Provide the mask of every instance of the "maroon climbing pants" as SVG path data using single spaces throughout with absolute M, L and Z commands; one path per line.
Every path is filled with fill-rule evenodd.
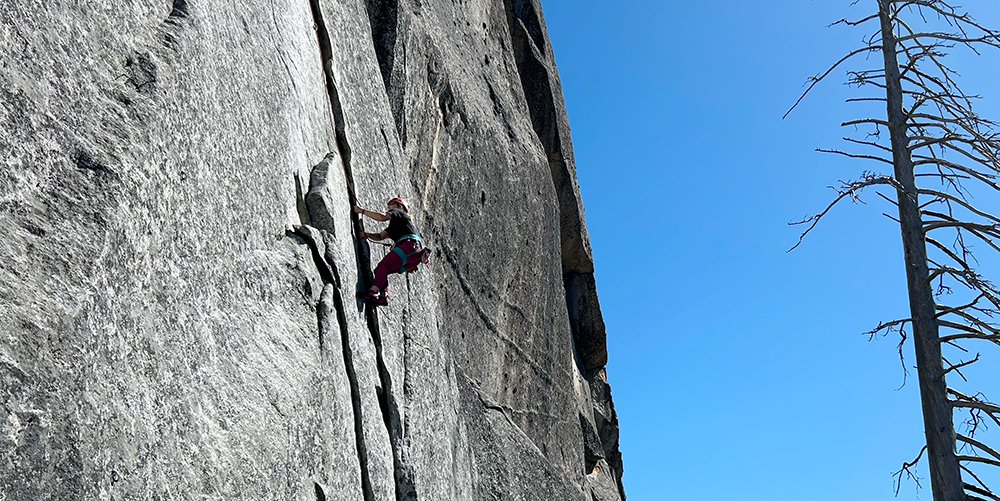
M 387 289 L 387 278 L 389 274 L 412 270 L 416 268 L 420 262 L 422 252 L 419 252 L 422 247 L 416 240 L 406 240 L 396 245 L 392 250 L 391 249 L 379 263 L 374 271 L 373 285 L 377 287 L 379 291 L 383 291 Z M 409 257 L 404 264 L 397 250 L 397 248 Z

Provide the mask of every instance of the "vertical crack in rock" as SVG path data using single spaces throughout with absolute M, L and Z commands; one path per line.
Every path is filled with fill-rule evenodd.
M 188 6 L 186 0 L 173 0 L 172 9 L 168 16 L 168 17 L 173 18 L 184 18 L 189 16 L 189 11 Z
M 392 377 L 384 361 L 383 344 L 376 311 L 370 305 L 366 310 L 367 325 L 375 345 L 377 369 L 381 385 L 378 392 L 378 397 L 384 423 L 390 438 L 390 444 L 393 456 L 394 474 L 397 501 L 413 501 L 417 499 L 413 478 L 412 468 L 402 462 L 400 449 L 403 436 L 403 430 L 399 412 L 399 404 L 396 400 L 393 390 Z
M 365 501 L 373 501 L 374 499 L 368 464 L 368 453 L 366 443 L 364 438 L 365 434 L 362 416 L 360 389 L 351 347 L 351 338 L 348 327 L 343 301 L 339 288 L 335 288 L 334 303 L 341 331 L 343 356 L 350 386 L 355 424 L 356 445 L 359 457 L 362 489 Z
M 346 123 L 340 98 L 333 72 L 333 57 L 332 44 L 324 20 L 319 0 L 309 0 L 316 28 L 318 42 L 329 104 L 332 117 L 336 144 L 348 187 L 348 197 L 351 207 L 357 205 L 357 198 L 353 188 L 354 180 L 351 163 L 352 159 L 352 151 L 346 135 Z M 359 278 L 358 291 L 364 290 L 364 283 L 371 283 L 373 277 L 370 264 L 370 250 L 366 241 L 359 239 L 356 242 Z M 351 216 L 354 229 L 356 235 L 363 231 L 363 222 L 361 217 L 352 211 Z
M 310 247 L 314 263 L 324 284 L 340 283 L 335 278 L 330 266 L 325 258 L 326 249 L 322 233 L 314 228 L 304 225 L 293 227 L 293 234 L 305 241 Z M 324 329 L 320 328 L 319 333 L 319 340 L 321 351 L 325 342 L 323 335 Z M 322 325 L 322 318 L 318 318 L 319 324 Z M 317 312 L 319 317 L 319 308 Z
M 368 465 L 369 461 L 362 415 L 362 406 L 360 389 L 351 346 L 351 338 L 348 326 L 345 307 L 339 286 L 335 286 L 333 299 L 341 334 L 343 356 L 350 386 L 355 424 L 356 445 L 359 457 L 362 489 L 365 501 L 373 501 L 374 497 Z M 335 271 L 336 265 L 332 265 Z
M 368 466 L 368 453 L 364 436 L 361 395 L 350 343 L 350 335 L 342 296 L 340 290 L 340 277 L 335 261 L 326 259 L 326 245 L 321 231 L 305 225 L 295 227 L 293 235 L 298 236 L 310 246 L 315 264 L 325 285 L 317 310 L 317 321 L 320 328 L 320 346 L 323 347 L 322 333 L 326 330 L 322 327 L 329 324 L 330 316 L 329 305 L 331 298 L 340 332 L 342 353 L 350 389 L 355 429 L 355 440 L 359 463 L 360 479 L 364 501 L 375 501 Z M 317 483 L 317 499 L 323 491 Z
M 396 60 L 398 49 L 400 56 L 405 58 L 405 46 L 398 45 L 397 41 L 402 32 L 400 24 L 399 0 L 365 0 L 366 11 L 368 15 L 372 41 L 386 93 L 388 98 L 399 137 L 405 139 L 405 128 L 403 108 L 403 98 L 404 86 L 393 85 L 394 77 L 402 76 L 402 72 Z
M 318 483 L 314 482 L 315 493 L 317 501 L 326 501 L 326 497 L 324 489 Z
M 395 54 L 398 24 L 398 0 L 365 0 L 366 8 L 369 19 L 373 43 L 380 70 L 386 89 L 390 88 Z
M 393 459 L 396 497 L 398 501 L 416 500 L 416 495 L 410 468 L 401 462 L 399 449 L 403 437 L 398 405 L 393 394 L 391 376 L 384 360 L 382 340 L 376 311 L 370 304 L 365 311 L 367 325 L 376 349 L 376 365 L 381 387 L 378 395 L 383 418 L 389 437 Z M 311 0 L 310 4 L 317 29 L 317 36 L 327 87 L 327 93 L 333 118 L 337 148 L 340 155 L 348 187 L 348 196 L 351 206 L 357 205 L 351 161 L 351 150 L 346 134 L 346 122 L 333 71 L 333 56 L 332 45 L 324 20 L 319 0 Z M 357 397 L 357 379 L 354 373 L 353 359 L 348 348 L 349 334 L 346 329 L 346 323 L 341 323 L 345 344 L 345 357 L 352 386 L 352 395 L 355 401 L 355 413 L 358 430 L 359 454 L 363 445 L 363 428 L 360 423 L 360 403 Z M 364 240 L 356 239 L 356 253 L 359 276 L 359 290 L 364 290 L 366 284 L 370 284 L 373 278 L 370 259 L 370 249 Z M 368 478 L 366 456 L 362 470 L 366 496 L 371 496 L 371 486 Z M 363 220 L 352 211 L 352 221 L 356 235 L 363 231 Z M 339 310 L 343 307 L 342 297 L 338 302 L 336 296 Z

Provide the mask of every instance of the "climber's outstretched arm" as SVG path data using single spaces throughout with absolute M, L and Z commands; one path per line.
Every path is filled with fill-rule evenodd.
M 387 215 L 382 213 L 366 210 L 360 207 L 356 206 L 353 208 L 354 212 L 362 214 L 371 218 L 378 221 L 387 221 L 391 218 Z
M 362 238 L 366 238 L 370 240 L 385 240 L 388 236 L 387 231 L 383 231 L 378 233 L 371 233 L 361 232 L 359 236 Z

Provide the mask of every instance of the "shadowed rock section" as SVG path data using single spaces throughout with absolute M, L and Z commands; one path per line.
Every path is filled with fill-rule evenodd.
M 22 0 L 0 10 L 0 98 L 0 322 L 0 490 L 11 499 L 312 499 L 326 501 L 623 500 L 617 421 L 607 381 L 604 336 L 561 90 L 539 4 L 525 0 L 299 0 L 165 1 L 120 0 L 93 10 L 42 0 Z M 374 310 L 356 298 L 387 249 L 356 237 L 385 226 L 352 213 L 353 204 L 379 211 L 392 196 L 403 196 L 435 261 L 418 272 L 390 277 L 390 306 Z
M 560 86 L 553 67 L 551 52 L 545 45 L 535 0 L 505 0 L 510 34 L 521 83 L 534 130 L 547 156 L 559 202 L 563 271 L 569 311 L 578 350 L 585 368 L 591 370 L 603 367 L 607 362 L 605 327 L 600 312 L 593 275 L 593 261 L 583 218 L 583 209 L 576 178 L 567 120 L 561 94 L 552 90 Z
M 577 351 L 594 391 L 594 417 L 599 426 L 607 454 L 599 457 L 587 450 L 588 461 L 606 458 L 615 473 L 620 493 L 624 499 L 621 457 L 617 444 L 617 421 L 603 369 L 607 362 L 606 332 L 598 301 L 592 255 L 583 215 L 583 207 L 576 178 L 568 122 L 562 97 L 558 79 L 551 50 L 545 42 L 547 38 L 541 21 L 539 0 L 504 0 L 510 36 L 521 84 L 534 130 L 546 154 L 559 202 L 563 276 L 568 311 Z

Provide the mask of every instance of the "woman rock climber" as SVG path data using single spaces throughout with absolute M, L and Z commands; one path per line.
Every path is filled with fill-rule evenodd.
M 388 201 L 386 214 L 367 210 L 354 206 L 354 211 L 377 221 L 389 221 L 388 228 L 378 233 L 360 233 L 359 237 L 371 240 L 383 240 L 389 237 L 396 243 L 375 268 L 372 286 L 364 296 L 380 305 L 387 304 L 388 274 L 414 271 L 421 262 L 427 263 L 430 251 L 422 247 L 422 242 L 410 217 L 406 203 L 401 197 L 395 197 Z

